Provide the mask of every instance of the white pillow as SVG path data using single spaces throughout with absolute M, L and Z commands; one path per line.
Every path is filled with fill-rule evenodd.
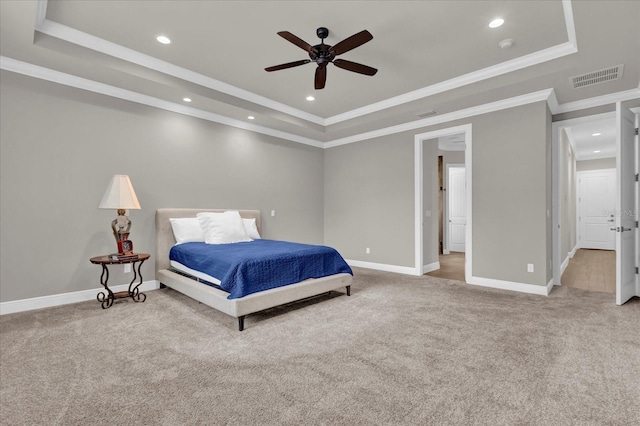
M 257 229 L 256 219 L 254 218 L 249 219 L 243 218 L 242 220 L 244 224 L 246 232 L 249 237 L 253 239 L 261 239 L 261 237 Z
M 248 235 L 241 217 L 238 211 L 227 211 L 223 213 L 198 213 L 197 216 L 204 234 L 205 243 L 210 244 L 222 244 L 253 241 Z
M 205 240 L 203 231 L 198 218 L 169 218 L 176 242 L 176 244 L 180 244 L 188 242 L 204 242 Z

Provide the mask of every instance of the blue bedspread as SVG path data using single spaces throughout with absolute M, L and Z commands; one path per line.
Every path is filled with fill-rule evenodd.
M 230 293 L 228 299 L 240 298 L 250 294 L 299 282 L 311 278 L 318 278 L 339 273 L 348 273 L 352 275 L 352 270 L 337 251 L 331 247 L 261 239 L 253 241 L 229 244 L 210 244 L 195 242 L 176 245 L 170 250 L 170 259 L 178 262 L 190 268 L 207 274 L 221 280 L 220 287 Z

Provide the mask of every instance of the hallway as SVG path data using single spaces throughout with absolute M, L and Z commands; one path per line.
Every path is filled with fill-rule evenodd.
M 562 285 L 579 289 L 611 293 L 616 293 L 616 252 L 613 250 L 602 250 L 578 249 L 562 275 L 561 281 Z
M 465 282 L 465 252 L 450 252 L 449 255 L 439 255 L 440 269 L 435 271 L 430 272 L 425 275 L 441 278 L 456 280 Z

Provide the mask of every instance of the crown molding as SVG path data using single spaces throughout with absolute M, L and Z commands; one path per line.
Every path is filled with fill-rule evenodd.
M 334 140 L 326 143 L 324 148 L 329 148 L 348 144 L 369 139 L 431 126 L 456 120 L 506 109 L 541 101 L 547 101 L 554 92 L 553 89 L 546 89 L 540 91 L 501 100 L 482 105 L 472 107 L 441 115 L 424 119 L 414 121 L 343 138 Z
M 330 148 L 374 138 L 421 128 L 524 105 L 545 100 L 553 114 L 575 111 L 632 99 L 640 99 L 640 87 L 629 90 L 559 105 L 555 93 L 552 88 L 463 109 L 449 113 L 358 134 L 325 142 L 234 119 L 181 104 L 172 102 L 50 69 L 0 55 L 0 69 L 96 93 L 137 103 L 225 125 L 319 148 Z
M 570 112 L 585 109 L 616 103 L 617 102 L 640 98 L 640 87 L 638 88 L 632 89 L 625 91 L 613 93 L 577 101 L 570 102 L 559 105 L 554 109 L 552 107 L 552 113 L 557 114 Z
M 311 146 L 322 148 L 324 144 L 319 141 L 266 127 L 249 123 L 206 111 L 135 92 L 65 73 L 6 57 L 0 55 L 0 69 L 92 92 L 137 103 L 226 125 Z
M 290 115 L 316 124 L 325 125 L 325 120 L 320 117 L 231 85 L 190 70 L 139 52 L 50 20 L 46 19 L 36 24 L 36 30 L 41 33 L 86 48 L 168 75 L 220 92 Z
M 562 44 L 489 67 L 407 93 L 337 115 L 327 118 L 325 122 L 330 125 L 410 102 L 458 88 L 521 69 L 562 57 L 577 52 L 577 47 L 569 42 Z
M 421 99 L 501 75 L 572 54 L 577 52 L 577 42 L 571 0 L 562 0 L 563 10 L 568 41 L 564 43 L 527 55 L 416 90 L 359 108 L 326 118 L 326 119 L 201 74 L 111 42 L 45 18 L 48 0 L 37 0 L 36 31 L 68 42 L 184 80 L 317 124 L 325 127 L 406 103 Z

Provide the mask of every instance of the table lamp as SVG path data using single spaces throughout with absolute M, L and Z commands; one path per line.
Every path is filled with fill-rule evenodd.
M 127 209 L 141 209 L 140 205 L 131 182 L 127 175 L 114 175 L 99 205 L 99 209 L 116 209 L 118 214 L 111 224 L 113 232 L 118 248 L 118 253 L 128 253 L 133 252 L 133 247 L 131 242 L 128 238 L 131 226 L 131 222 L 125 214 Z

